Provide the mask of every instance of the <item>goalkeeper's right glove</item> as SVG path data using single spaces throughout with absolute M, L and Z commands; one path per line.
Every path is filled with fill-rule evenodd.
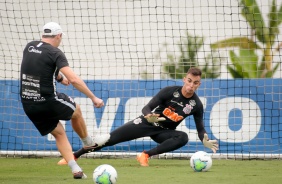
M 144 116 L 147 120 L 149 123 L 158 123 L 159 121 L 163 121 L 167 120 L 163 117 L 159 117 L 159 114 L 149 114 L 145 116 Z
M 204 146 L 211 149 L 215 154 L 218 149 L 218 145 L 217 140 L 209 140 L 208 136 L 205 132 L 204 136 L 203 141 Z

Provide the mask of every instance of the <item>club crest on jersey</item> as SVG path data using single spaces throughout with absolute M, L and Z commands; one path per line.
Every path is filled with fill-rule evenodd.
M 179 91 L 178 93 L 177 91 L 173 93 L 173 95 L 176 99 L 177 98 L 180 96 Z
M 185 104 L 187 105 L 183 108 L 183 112 L 186 114 L 190 114 L 192 109 L 193 109 L 193 106 L 189 104 Z
M 189 103 L 191 106 L 195 106 L 196 104 L 195 100 L 190 100 Z

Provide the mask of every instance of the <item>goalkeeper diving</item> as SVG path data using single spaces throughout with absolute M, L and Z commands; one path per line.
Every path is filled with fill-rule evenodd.
M 218 149 L 218 145 L 217 140 L 209 140 L 208 136 L 204 127 L 203 120 L 203 105 L 199 98 L 195 92 L 201 83 L 201 70 L 195 67 L 191 67 L 183 79 L 183 86 L 169 86 L 162 89 L 142 108 L 142 115 L 128 122 L 111 132 L 109 141 L 105 145 L 95 148 L 82 148 L 74 153 L 74 158 L 77 159 L 84 154 L 97 151 L 107 146 L 112 146 L 119 143 L 145 137 L 149 137 L 159 145 L 149 150 L 145 150 L 140 154 L 137 155 L 137 160 L 141 166 L 149 166 L 149 158 L 152 156 L 176 150 L 186 145 L 189 139 L 187 133 L 175 129 L 186 117 L 193 115 L 198 135 L 204 146 L 211 149 L 215 154 Z M 57 163 L 61 165 L 67 164 L 64 158 Z

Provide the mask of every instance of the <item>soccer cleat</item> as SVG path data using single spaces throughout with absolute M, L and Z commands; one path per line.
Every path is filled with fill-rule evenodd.
M 76 179 L 85 179 L 88 177 L 82 172 L 84 171 L 81 171 L 77 172 L 73 172 L 73 178 Z
M 93 139 L 93 141 L 94 145 L 88 146 L 84 146 L 85 149 L 89 150 L 88 152 L 94 151 L 95 148 L 102 146 L 107 142 L 108 142 L 110 138 L 110 134 L 104 134 L 102 135 L 96 135 Z
M 145 167 L 150 166 L 148 164 L 149 160 L 147 159 L 149 159 L 149 155 L 144 152 L 140 153 L 142 154 L 137 155 L 137 160 L 140 164 L 140 165 Z
M 93 141 L 94 145 L 90 146 L 84 146 L 83 149 L 84 149 L 86 153 L 87 152 L 89 153 L 94 151 L 95 149 L 96 148 L 104 145 L 110 138 L 110 134 L 105 134 L 101 135 L 98 135 L 93 138 Z M 62 159 L 56 164 L 61 165 L 67 165 L 67 163 L 65 159 L 64 158 Z M 78 158 L 74 157 L 75 160 L 78 160 L 76 159 Z
M 67 165 L 68 164 L 66 160 L 63 158 L 56 164 L 59 165 Z M 74 159 L 76 162 L 77 159 L 74 155 Z

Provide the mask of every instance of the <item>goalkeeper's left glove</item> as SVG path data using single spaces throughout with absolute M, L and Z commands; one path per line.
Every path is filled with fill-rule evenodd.
M 163 121 L 167 120 L 163 117 L 159 117 L 159 114 L 150 114 L 145 116 L 144 116 L 147 120 L 149 123 L 158 123 L 159 121 Z
M 204 146 L 211 149 L 215 154 L 218 149 L 218 145 L 217 140 L 210 140 L 209 141 L 208 136 L 205 132 L 204 136 L 203 141 Z

